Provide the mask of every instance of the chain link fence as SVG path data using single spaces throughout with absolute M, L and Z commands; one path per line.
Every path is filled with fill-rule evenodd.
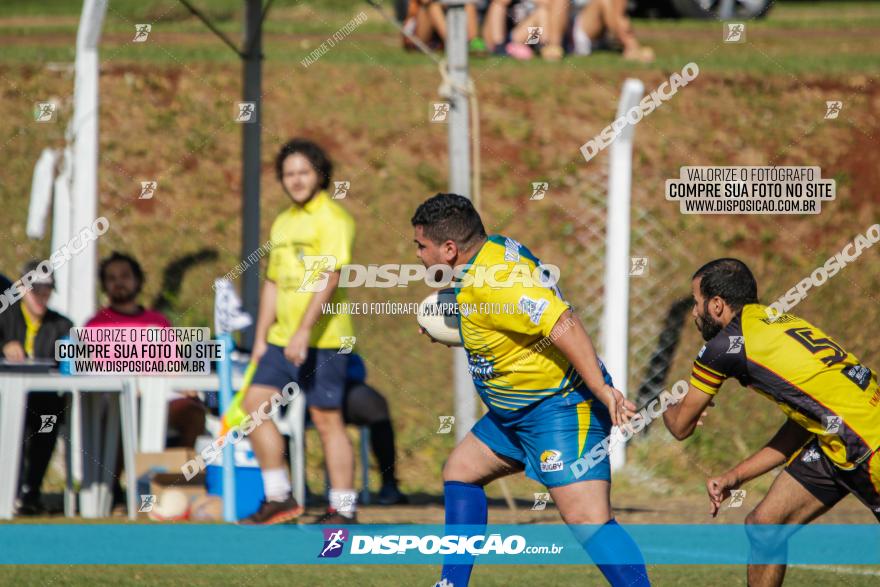
M 620 301 L 629 305 L 628 395 L 640 405 L 658 393 L 667 382 L 669 367 L 679 340 L 683 323 L 691 309 L 688 277 L 693 265 L 693 255 L 687 248 L 677 210 L 663 209 L 664 200 L 651 197 L 634 185 L 632 194 L 629 299 Z M 570 197 L 556 204 L 565 211 L 566 221 L 559 228 L 561 235 L 574 247 L 563 250 L 568 256 L 566 267 L 574 267 L 574 278 L 563 276 L 563 294 L 572 304 L 593 339 L 599 343 L 602 339 L 602 322 L 605 268 L 608 177 L 607 155 L 603 164 L 590 166 L 590 171 L 576 171 Z

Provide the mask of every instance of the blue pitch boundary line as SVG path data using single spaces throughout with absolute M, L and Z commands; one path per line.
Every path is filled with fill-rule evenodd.
M 0 564 L 395 564 L 442 564 L 445 555 L 437 552 L 447 532 L 442 525 L 364 525 L 345 527 L 302 525 L 256 527 L 204 524 L 123 525 L 117 524 L 84 525 L 80 524 L 30 525 L 0 524 Z M 745 525 L 629 525 L 625 526 L 641 548 L 649 565 L 742 565 L 750 562 L 750 544 Z M 880 525 L 830 525 L 750 527 L 750 531 L 775 544 L 780 532 L 797 531 L 790 537 L 787 557 L 769 549 L 758 553 L 760 563 L 785 562 L 798 565 L 880 565 Z M 490 525 L 483 531 L 462 527 L 447 533 L 453 536 L 496 535 L 495 544 L 515 551 L 520 546 L 545 548 L 543 552 L 488 553 L 477 556 L 477 564 L 593 564 L 568 527 L 561 525 Z M 333 557 L 318 558 L 330 542 L 334 542 Z M 634 561 L 612 559 L 597 561 L 608 564 L 626 564 Z M 436 549 L 430 554 L 419 552 L 418 543 Z M 477 548 L 489 543 L 477 539 L 472 545 Z M 331 535 L 340 529 L 343 533 L 328 541 Z M 407 540 L 409 548 L 396 552 Z

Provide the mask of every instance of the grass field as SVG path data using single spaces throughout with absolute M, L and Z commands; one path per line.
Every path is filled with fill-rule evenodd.
M 601 243 L 601 227 L 593 226 L 595 201 L 602 202 L 604 155 L 585 165 L 577 148 L 611 121 L 623 78 L 636 75 L 651 89 L 691 58 L 701 65 L 701 76 L 637 127 L 633 195 L 638 215 L 660 224 L 650 240 L 632 246 L 652 257 L 657 276 L 667 263 L 680 269 L 633 302 L 650 305 L 638 318 L 656 331 L 664 307 L 687 292 L 689 272 L 707 258 L 729 254 L 746 258 L 757 272 L 762 296 L 776 298 L 870 224 L 879 201 L 876 153 L 878 88 L 876 80 L 878 4 L 781 5 L 744 45 L 721 45 L 718 23 L 638 22 L 661 56 L 658 65 L 633 67 L 608 54 L 551 65 L 495 59 L 474 60 L 473 74 L 481 102 L 483 213 L 490 231 L 514 234 L 547 261 L 569 265 L 561 280 L 566 296 L 587 313 L 602 290 L 594 268 L 585 261 Z M 164 268 L 183 255 L 208 250 L 218 257 L 188 269 L 177 290 L 167 294 L 176 325 L 209 325 L 212 308 L 211 281 L 237 265 L 239 252 L 240 128 L 232 120 L 240 84 L 239 68 L 229 50 L 191 21 L 173 20 L 187 46 L 218 58 L 194 58 L 162 40 L 162 20 L 153 25 L 157 43 L 132 44 L 120 33 L 102 49 L 100 210 L 111 219 L 111 231 L 98 242 L 101 255 L 120 248 L 139 256 L 148 272 L 147 301 L 157 297 Z M 446 127 L 426 122 L 440 82 L 435 67 L 419 56 L 402 54 L 391 31 L 375 22 L 377 34 L 359 31 L 306 70 L 296 61 L 362 7 L 339 11 L 279 5 L 273 23 L 301 26 L 291 15 L 304 10 L 325 24 L 323 32 L 303 40 L 299 34 L 269 36 L 264 76 L 262 217 L 263 235 L 286 202 L 271 174 L 273 150 L 291 135 L 304 134 L 327 144 L 336 159 L 336 177 L 350 180 L 353 186 L 345 204 L 359 222 L 354 262 L 378 264 L 414 260 L 408 221 L 416 202 L 446 186 Z M 42 148 L 61 144 L 70 106 L 71 77 L 42 50 L 71 50 L 75 17 L 62 33 L 1 36 L 0 72 L 7 114 L 0 122 L 0 143 L 6 156 L 0 199 L 10 223 L 0 255 L 0 266 L 10 271 L 26 257 L 48 255 L 48 242 L 27 240 L 24 230 L 32 166 Z M 441 462 L 452 446 L 451 436 L 435 435 L 437 416 L 450 413 L 445 352 L 420 340 L 410 320 L 396 316 L 355 317 L 360 348 L 370 367 L 370 381 L 390 398 L 401 444 L 401 478 L 407 490 L 438 493 Z M 686 217 L 662 197 L 664 181 L 685 164 L 763 164 L 820 165 L 825 176 L 837 179 L 838 198 L 816 216 Z M 681 446 L 659 430 L 634 443 L 633 465 L 618 483 L 666 495 L 699 490 L 705 473 L 731 464 L 762 443 L 782 416 L 755 394 L 737 393 L 732 386 L 717 412 L 715 435 L 701 435 Z M 797 308 L 868 360 L 880 352 L 880 341 L 859 326 L 878 318 L 879 265 L 866 259 L 811 295 Z M 359 289 L 350 293 L 356 301 L 414 301 L 428 291 Z M 685 375 L 700 337 L 687 326 L 670 376 L 672 381 Z M 60 100 L 59 124 L 32 124 L 32 104 L 55 96 Z M 52 19 L 10 15 L 0 25 L 26 31 L 50 25 Z M 553 197 L 530 203 L 530 181 L 550 180 Z M 836 121 L 823 120 L 825 99 L 843 99 L 845 113 Z M 158 179 L 159 191 L 153 200 L 137 200 L 141 180 Z M 633 358 L 630 385 L 637 384 L 646 354 Z M 831 66 L 810 65 L 805 73 L 791 68 L 809 63 L 812 55 Z M 110 31 L 118 24 L 124 4 L 108 17 Z M 534 485 L 517 481 L 518 491 L 530 495 Z M 860 58 L 873 62 L 853 72 L 849 67 Z M 18 50 L 38 53 L 22 62 Z M 136 61 L 125 56 L 134 49 L 143 53 Z
M 360 587 L 413 586 L 430 586 L 437 581 L 438 569 L 421 566 L 348 566 L 332 568 L 327 566 L 234 566 L 224 567 L 172 566 L 82 566 L 37 568 L 26 566 L 0 568 L 0 579 L 4 584 L 28 586 L 32 585 L 73 586 L 92 585 L 96 587 L 125 585 L 152 586 L 183 584 L 195 586 L 244 586 L 248 585 L 310 587 L 334 585 L 356 585 Z M 606 584 L 600 573 L 592 568 L 557 566 L 494 566 L 476 567 L 470 583 L 471 587 L 505 587 L 511 585 L 526 585 L 538 587 L 554 587 L 565 584 L 597 586 Z M 694 585 L 709 587 L 723 587 L 745 584 L 743 570 L 733 567 L 658 566 L 649 569 L 653 584 L 662 587 L 690 587 Z M 851 568 L 841 569 L 791 568 L 787 575 L 787 584 L 799 587 L 823 587 L 829 585 L 842 585 L 848 587 L 869 587 L 877 584 L 878 569 Z
M 635 74 L 653 88 L 673 70 L 663 65 L 707 56 L 740 66 L 702 64 L 700 77 L 637 127 L 633 197 L 641 214 L 658 219 L 665 230 L 644 245 L 658 264 L 677 256 L 683 275 L 649 300 L 660 308 L 687 292 L 687 275 L 698 262 L 728 253 L 746 258 L 758 272 L 762 293 L 775 298 L 868 225 L 880 198 L 874 188 L 880 179 L 875 157 L 878 93 L 874 69 L 848 72 L 846 61 L 878 54 L 878 38 L 867 37 L 880 13 L 880 5 L 782 5 L 744 45 L 720 45 L 715 23 L 639 22 L 636 27 L 657 39 L 689 38 L 676 49 L 688 55 L 662 55 L 658 66 L 632 68 L 611 55 L 550 65 L 491 59 L 474 61 L 474 74 L 481 101 L 484 213 L 490 231 L 514 234 L 548 260 L 572 260 L 572 274 L 561 279 L 568 298 L 587 310 L 599 289 L 590 267 L 576 263 L 599 244 L 587 201 L 602 194 L 602 156 L 585 165 L 576 149 L 611 120 L 622 80 Z M 218 258 L 189 269 L 172 298 L 171 317 L 177 325 L 209 325 L 212 306 L 210 283 L 238 263 L 240 128 L 230 120 L 239 94 L 239 68 L 221 44 L 190 21 L 173 20 L 172 25 L 196 31 L 182 35 L 192 47 L 224 58 L 213 61 L 179 57 L 177 45 L 143 43 L 143 59 L 131 60 L 116 52 L 132 47 L 121 39 L 103 49 L 100 187 L 100 206 L 113 225 L 99 243 L 100 254 L 124 248 L 142 259 L 148 274 L 147 300 L 157 296 L 163 268 L 186 252 L 215 251 Z M 346 203 L 358 222 L 355 262 L 382 263 L 413 259 L 408 220 L 415 203 L 446 185 L 446 127 L 425 121 L 439 82 L 435 68 L 416 55 L 403 55 L 389 29 L 380 27 L 381 34 L 362 40 L 360 31 L 308 69 L 275 57 L 304 42 L 303 54 L 316 43 L 295 36 L 269 37 L 266 50 L 262 202 L 264 235 L 285 201 L 270 172 L 274 147 L 298 133 L 318 138 L 335 153 L 338 178 L 350 179 L 353 187 Z M 445 368 L 424 369 L 424 361 L 445 366 L 448 356 L 419 339 L 408 319 L 384 316 L 356 319 L 360 346 L 370 366 L 370 381 L 390 398 L 399 436 L 402 481 L 409 491 L 438 492 L 441 462 L 452 446 L 451 436 L 434 435 L 436 416 L 451 412 Z M 34 160 L 43 147 L 60 144 L 69 110 L 70 75 L 48 66 L 49 57 L 16 60 L 18 49 L 41 51 L 52 45 L 43 36 L 1 36 L 0 71 L 7 114 L 0 122 L 0 139 L 6 159 L 0 201 L 10 221 L 0 255 L 0 267 L 13 268 L 25 257 L 48 255 L 48 243 L 25 238 L 26 200 Z M 815 164 L 838 182 L 838 198 L 816 217 L 684 217 L 662 197 L 663 182 L 685 164 L 765 164 Z M 717 414 L 751 414 L 750 419 L 717 417 L 718 435 L 697 437 L 681 447 L 659 431 L 634 444 L 633 466 L 618 484 L 667 495 L 697 490 L 704 473 L 733 463 L 764 440 L 781 415 L 754 395 L 730 392 Z M 878 356 L 880 341 L 857 326 L 877 319 L 878 265 L 867 260 L 813 293 L 798 308 L 868 358 Z M 310 10 L 327 22 L 322 39 L 354 12 L 279 5 L 274 22 L 291 22 L 291 11 Z M 832 68 L 801 74 L 779 65 L 771 76 L 761 69 L 774 62 L 804 62 L 819 45 Z M 61 124 L 30 124 L 33 102 L 59 96 Z M 427 292 L 358 289 L 351 294 L 358 301 L 413 301 Z M 697 334 L 687 327 L 670 377 L 683 377 L 699 343 Z M 537 179 L 548 179 L 556 187 L 552 198 L 529 203 L 527 189 Z M 9 15 L 0 26 L 39 30 L 49 19 Z M 825 98 L 845 100 L 844 116 L 833 123 L 822 121 Z M 161 189 L 154 200 L 136 200 L 143 179 L 158 179 Z M 822 32 L 828 26 L 839 37 L 864 40 L 849 54 Z M 76 19 L 70 20 L 54 42 L 70 51 Z M 814 24 L 791 35 L 792 22 Z M 767 42 L 781 45 L 772 61 Z M 392 57 L 408 61 L 407 68 L 384 60 Z M 530 495 L 533 486 L 524 480 L 519 490 Z M 108 29 L 122 16 L 108 16 Z
M 478 57 L 471 65 L 481 109 L 483 214 L 489 230 L 517 237 L 545 260 L 563 266 L 562 289 L 579 310 L 589 310 L 601 290 L 595 268 L 583 261 L 602 241 L 591 206 L 604 195 L 603 155 L 586 164 L 577 148 L 612 120 L 623 79 L 638 76 L 650 91 L 689 61 L 699 63 L 700 77 L 637 126 L 633 194 L 638 218 L 652 218 L 662 228 L 632 250 L 647 254 L 658 274 L 671 265 L 681 269 L 651 290 L 649 304 L 661 309 L 688 292 L 689 276 L 699 263 L 717 256 L 741 256 L 755 269 L 763 298 L 776 298 L 878 219 L 880 168 L 876 154 L 880 135 L 880 4 L 872 2 L 779 3 L 765 21 L 748 23 L 747 44 L 722 44 L 719 22 L 636 21 L 636 31 L 659 55 L 652 66 L 634 66 L 609 53 L 551 64 Z M 217 257 L 187 271 L 178 289 L 168 293 L 175 325 L 210 325 L 213 307 L 212 280 L 238 264 L 241 128 L 231 120 L 240 94 L 240 66 L 236 56 L 172 0 L 111 0 L 102 43 L 100 209 L 111 221 L 111 231 L 98 242 L 101 256 L 117 248 L 139 256 L 148 273 L 147 301 L 158 296 L 163 270 L 182 255 L 207 249 Z M 364 3 L 344 0 L 299 2 L 277 0 L 266 26 L 264 82 L 262 216 L 263 235 L 286 202 L 271 173 L 274 150 L 291 135 L 308 135 L 329 147 L 336 162 L 336 178 L 352 181 L 346 205 L 359 223 L 354 262 L 379 264 L 414 260 L 408 220 L 416 203 L 446 186 L 446 127 L 427 122 L 441 78 L 423 56 L 401 52 L 397 35 Z M 49 243 L 27 239 L 24 232 L 32 167 L 43 147 L 62 145 L 70 110 L 72 63 L 79 2 L 7 0 L 0 7 L 0 86 L 5 114 L 0 119 L 0 205 L 8 218 L 0 249 L 0 272 L 10 273 L 26 258 L 48 256 Z M 632 443 L 627 469 L 615 479 L 615 503 L 632 522 L 637 505 L 669 522 L 704 508 L 704 476 L 722 471 L 764 443 L 781 422 L 781 414 L 770 404 L 728 382 L 705 430 L 683 445 L 654 429 Z M 420 340 L 411 317 L 356 317 L 358 344 L 370 370 L 370 382 L 388 396 L 397 428 L 402 487 L 436 506 L 441 490 L 439 470 L 454 441 L 450 435 L 435 435 L 437 416 L 452 413 L 447 353 Z M 685 217 L 663 197 L 663 185 L 683 165 L 772 165 L 817 165 L 837 182 L 838 201 L 826 203 L 820 216 Z M 294 584 L 429 585 L 436 577 L 435 568 L 343 567 L 228 567 L 115 567 L 0 567 L 0 585 Z M 796 311 L 823 327 L 869 364 L 879 364 L 880 340 L 866 326 L 880 319 L 880 264 L 872 248 L 859 261 L 800 303 Z M 498 567 L 478 570 L 473 585 L 557 585 L 567 577 L 589 585 L 601 583 L 594 569 Z M 742 585 L 741 568 L 654 567 L 658 585 Z M 790 585 L 876 585 L 877 576 L 795 569 Z M 361 10 L 369 19 L 308 69 L 299 62 Z M 240 0 L 212 0 L 207 11 L 235 41 L 241 39 Z M 688 323 L 669 378 L 684 378 L 701 340 Z M 357 289 L 350 294 L 357 301 L 416 301 L 428 292 Z M 54 98 L 60 102 L 58 124 L 33 124 L 33 103 Z M 509 480 L 515 497 L 527 504 L 539 487 L 521 475 Z M 317 486 L 323 479 L 316 438 L 310 438 L 310 482 Z M 530 182 L 541 180 L 554 186 L 545 201 L 529 202 Z M 135 23 L 154 23 L 149 43 L 131 44 Z M 770 483 L 768 478 L 748 485 L 747 509 L 755 504 Z M 137 200 L 141 180 L 160 181 L 154 200 Z M 824 121 L 825 100 L 843 100 L 840 119 Z M 631 386 L 637 384 L 645 355 L 633 359 Z M 656 313 L 633 314 L 632 321 L 655 320 Z

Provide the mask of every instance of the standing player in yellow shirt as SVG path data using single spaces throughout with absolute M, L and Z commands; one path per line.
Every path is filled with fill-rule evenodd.
M 635 406 L 618 392 L 594 350 L 591 339 L 555 285 L 532 276 L 546 276 L 539 260 L 524 246 L 510 238 L 486 233 L 480 216 L 468 199 L 456 194 L 437 194 L 420 205 L 412 219 L 419 260 L 427 267 L 456 267 L 465 271 L 455 288 L 460 311 L 460 328 L 474 385 L 489 410 L 473 427 L 449 457 L 443 471 L 447 534 L 458 534 L 465 527 L 486 527 L 488 505 L 483 487 L 492 480 L 523 470 L 526 475 L 547 487 L 562 516 L 613 587 L 644 587 L 650 584 L 640 550 L 624 529 L 615 522 L 610 502 L 610 467 L 607 457 L 585 472 L 576 470 L 572 465 L 610 435 L 612 424 L 625 424 L 635 413 Z M 468 586 L 473 561 L 448 563 L 443 566 L 441 582 L 459 587 Z M 489 313 L 480 308 L 493 307 Z
M 746 519 L 753 560 L 748 569 L 748 584 L 753 587 L 781 586 L 787 567 L 783 564 L 758 564 L 784 561 L 789 530 L 782 531 L 781 525 L 809 524 L 851 493 L 880 517 L 880 389 L 876 374 L 824 332 L 798 316 L 777 313 L 758 303 L 757 284 L 747 265 L 734 258 L 713 260 L 699 269 L 692 278 L 695 323 L 706 341 L 694 362 L 689 389 L 683 400 L 663 413 L 666 426 L 677 439 L 684 440 L 694 432 L 700 418 L 727 378 L 736 378 L 739 383 L 774 401 L 789 418 L 767 445 L 724 474 L 707 480 L 712 516 L 716 515 L 722 502 L 741 485 L 787 463 L 763 499 Z
M 353 326 L 349 314 L 321 315 L 322 304 L 346 302 L 345 290 L 337 288 L 341 266 L 350 263 L 354 236 L 354 221 L 347 211 L 329 197 L 327 192 L 332 172 L 332 162 L 317 144 L 303 139 L 294 139 L 282 147 L 276 159 L 277 178 L 293 204 L 276 218 L 269 235 L 273 246 L 269 258 L 267 276 L 261 296 L 252 357 L 259 364 L 242 405 L 248 413 L 252 412 L 293 380 L 305 393 L 310 416 L 318 431 L 325 454 L 330 481 L 330 507 L 322 523 L 335 524 L 355 522 L 354 458 L 352 445 L 345 431 L 342 410 L 349 354 L 338 354 L 344 338 L 353 336 Z M 250 524 L 272 524 L 286 522 L 299 516 L 304 509 L 292 498 L 289 474 L 285 466 L 283 438 L 270 420 L 254 429 L 248 436 L 261 467 L 266 497 L 259 510 L 241 523 Z M 311 277 L 319 277 L 318 284 Z

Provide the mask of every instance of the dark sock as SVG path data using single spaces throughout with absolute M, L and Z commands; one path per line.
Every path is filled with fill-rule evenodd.
M 487 501 L 483 486 L 454 481 L 444 482 L 446 534 L 473 535 L 484 532 L 487 521 Z M 456 564 L 445 562 L 442 569 L 441 580 L 445 579 L 456 587 L 466 587 L 469 581 L 475 556 L 455 555 Z M 462 528 L 450 528 L 450 526 L 463 526 L 465 525 L 479 527 L 467 531 Z
M 395 462 L 395 452 L 394 433 L 389 419 L 372 424 L 370 427 L 370 433 L 371 447 L 375 456 L 382 479 L 383 486 L 390 485 L 396 485 Z

